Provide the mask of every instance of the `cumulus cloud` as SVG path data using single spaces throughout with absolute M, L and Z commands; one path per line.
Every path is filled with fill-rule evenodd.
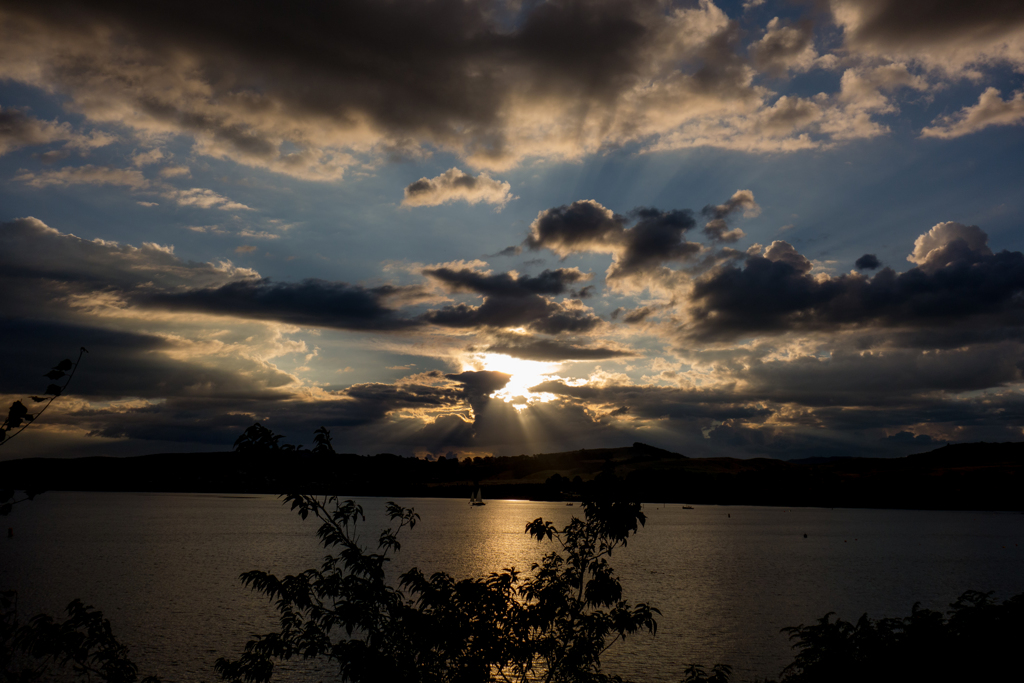
M 880 267 L 880 263 L 876 255 L 872 254 L 865 254 L 856 260 L 855 267 L 859 270 L 874 270 Z
M 710 219 L 704 228 L 705 235 L 714 242 L 735 242 L 744 236 L 744 232 L 738 228 L 729 230 L 727 222 L 728 217 L 740 211 L 747 217 L 753 217 L 760 214 L 761 208 L 756 202 L 751 190 L 737 190 L 726 203 L 718 205 L 706 205 L 701 212 Z
M 959 112 L 950 116 L 939 117 L 933 123 L 937 125 L 922 128 L 921 136 L 947 139 L 959 137 L 977 132 L 991 126 L 1019 125 L 1024 122 L 1024 90 L 1015 92 L 1012 99 L 1003 100 L 998 89 L 990 87 L 982 93 L 976 105 L 965 107 Z
M 951 221 L 937 224 L 915 240 L 913 252 L 906 259 L 918 265 L 924 271 L 933 272 L 950 264 L 966 258 L 968 263 L 973 263 L 975 257 L 993 255 L 987 244 L 987 236 L 978 226 L 961 224 Z
M 979 228 L 952 222 L 938 224 L 918 238 L 908 259 L 917 266 L 900 274 L 886 267 L 870 278 L 855 273 L 834 277 L 810 274 L 813 264 L 788 243 L 776 240 L 762 255 L 748 256 L 743 267 L 729 264 L 695 281 L 691 299 L 692 337 L 728 338 L 752 332 L 777 332 L 790 330 L 839 329 L 848 326 L 912 327 L 964 319 L 988 320 L 988 325 L 1018 327 L 1024 323 L 1018 303 L 1024 289 L 1024 254 L 1017 252 L 992 252 L 987 245 L 987 236 Z
M 812 269 L 812 265 L 810 261 L 796 250 L 793 246 L 786 242 L 781 240 L 775 240 L 764 252 L 764 258 L 770 261 L 785 263 L 794 269 L 794 271 L 802 275 L 807 273 Z
M 403 206 L 434 206 L 460 200 L 472 204 L 484 202 L 502 207 L 513 198 L 511 194 L 511 185 L 507 182 L 495 180 L 485 173 L 475 177 L 453 167 L 442 174 L 433 178 L 424 177 L 406 187 L 404 193 Z
M 701 245 L 683 239 L 684 234 L 696 225 L 692 212 L 685 210 L 661 211 L 655 208 L 638 208 L 628 217 L 617 214 L 593 200 L 581 200 L 572 203 L 540 212 L 532 224 L 524 245 L 533 250 L 548 249 L 563 257 L 575 252 L 608 253 L 613 255 L 613 262 L 608 271 L 608 278 L 618 278 L 640 272 L 670 261 L 688 261 L 702 251 Z
M 775 17 L 767 25 L 765 35 L 757 42 L 750 45 L 749 52 L 753 63 L 758 70 L 777 77 L 786 75 L 789 71 L 802 72 L 808 71 L 815 65 L 818 55 L 813 44 L 813 24 L 809 21 L 804 21 L 795 26 L 788 26 Z

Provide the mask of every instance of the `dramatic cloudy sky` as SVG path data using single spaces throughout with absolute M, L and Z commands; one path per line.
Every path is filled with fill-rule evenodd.
M 34 428 L 0 450 L 0 459 L 51 454 L 123 454 L 226 449 L 254 419 L 308 447 L 315 427 L 328 426 L 339 450 L 363 453 L 510 455 L 645 442 L 695 456 L 903 455 L 950 441 L 1021 441 L 1024 405 L 1024 3 L 1001 0 L 811 0 L 724 2 L 467 0 L 292 2 L 269 10 L 253 3 L 0 0 L 0 397 L 5 404 L 45 389 L 44 371 L 82 346 L 90 349 L 70 389 Z

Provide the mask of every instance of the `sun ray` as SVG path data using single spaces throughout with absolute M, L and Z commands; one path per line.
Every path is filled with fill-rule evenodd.
M 507 373 L 511 376 L 505 387 L 490 394 L 491 398 L 499 399 L 512 404 L 520 412 L 532 403 L 550 402 L 556 398 L 554 394 L 543 392 L 533 392 L 529 389 L 553 377 L 561 368 L 561 364 L 553 362 L 543 362 L 516 358 L 503 354 L 486 353 L 480 356 L 481 364 L 485 370 Z

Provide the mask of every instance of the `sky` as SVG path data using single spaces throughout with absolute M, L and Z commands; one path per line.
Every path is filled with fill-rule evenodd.
M 694 457 L 901 456 L 955 442 L 1021 440 L 1024 423 L 1024 2 L 934 0 L 811 0 L 726 2 L 455 0 L 257 3 L 0 1 L 0 399 L 6 404 L 44 390 L 48 368 L 88 348 L 69 389 L 28 432 L 0 448 L 0 458 L 227 450 L 257 420 L 292 444 L 312 445 L 314 429 L 326 425 L 339 452 L 392 453 L 428 458 L 528 454 L 646 443 Z

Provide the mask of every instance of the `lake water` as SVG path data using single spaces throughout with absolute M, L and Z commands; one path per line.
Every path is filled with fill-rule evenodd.
M 613 560 L 629 601 L 648 601 L 663 611 L 656 637 L 641 636 L 614 647 L 605 658 L 605 671 L 641 681 L 678 683 L 687 662 L 732 663 L 735 681 L 777 675 L 793 654 L 781 627 L 811 622 L 833 610 L 842 618 L 906 616 L 915 602 L 942 611 L 965 589 L 992 590 L 1000 600 L 1024 591 L 1024 514 L 1004 513 L 698 506 L 690 511 L 677 506 L 646 505 L 647 525 Z M 314 537 L 316 523 L 301 520 L 274 496 L 52 492 L 17 507 L 7 521 L 15 537 L 0 539 L 0 587 L 17 589 L 23 614 L 45 611 L 57 614 L 76 596 L 103 611 L 144 672 L 183 682 L 218 680 L 211 666 L 218 656 L 238 656 L 251 633 L 272 631 L 277 621 L 271 604 L 240 586 L 239 573 L 257 568 L 283 575 L 317 565 L 324 553 Z M 524 535 L 525 523 L 542 516 L 560 525 L 583 510 L 558 503 L 490 500 L 485 507 L 469 507 L 465 501 L 440 499 L 397 499 L 421 514 L 421 522 L 404 539 L 395 569 L 417 566 L 428 573 L 442 569 L 457 577 L 482 576 L 512 565 L 524 571 L 550 547 Z M 384 499 L 360 499 L 368 516 L 364 538 L 374 542 L 383 519 Z M 292 666 L 279 671 L 286 680 L 313 680 L 311 671 Z

